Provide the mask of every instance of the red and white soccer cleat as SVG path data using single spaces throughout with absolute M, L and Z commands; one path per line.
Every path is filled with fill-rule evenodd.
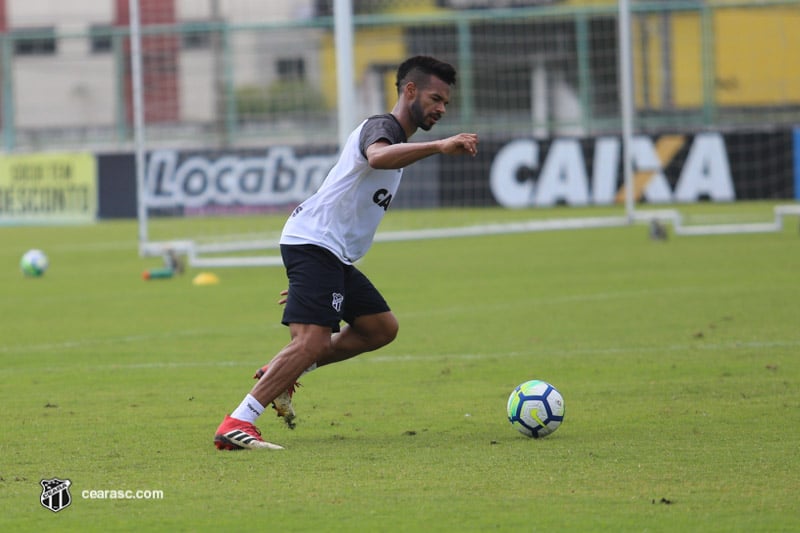
M 214 438 L 214 444 L 218 450 L 224 450 L 259 449 L 280 450 L 284 449 L 282 446 L 264 441 L 261 437 L 261 432 L 253 424 L 227 416 L 226 416 L 218 428 Z

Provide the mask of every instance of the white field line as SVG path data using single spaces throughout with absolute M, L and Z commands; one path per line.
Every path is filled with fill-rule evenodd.
M 730 289 L 726 287 L 719 288 L 700 286 L 692 287 L 686 286 L 684 287 L 668 287 L 657 289 L 645 289 L 626 291 L 567 295 L 551 297 L 531 297 L 515 300 L 506 300 L 480 304 L 479 311 L 504 310 L 515 309 L 519 307 L 557 305 L 575 303 L 584 303 L 626 299 L 633 299 L 663 295 L 671 296 L 681 294 L 690 294 L 694 295 L 706 292 L 722 292 L 729 293 Z M 437 307 L 414 312 L 403 312 L 398 314 L 401 321 L 404 317 L 415 318 L 437 315 L 451 315 L 470 311 L 475 309 L 461 305 L 449 307 Z
M 559 350 L 559 355 L 569 356 L 580 355 L 630 354 L 659 353 L 694 350 L 713 351 L 730 351 L 746 349 L 756 349 L 791 348 L 800 346 L 800 339 L 794 340 L 759 341 L 730 341 L 723 343 L 676 344 L 665 346 L 639 347 L 616 347 L 582 348 Z M 498 353 L 452 354 L 420 355 L 416 354 L 398 355 L 372 355 L 362 359 L 366 362 L 438 361 L 445 360 L 479 360 L 503 358 L 528 357 L 535 355 L 552 355 L 552 351 L 538 350 L 530 350 L 516 352 Z
M 193 337 L 202 337 L 211 334 L 234 333 L 238 330 L 234 327 L 210 329 L 198 329 L 146 334 L 129 335 L 114 337 L 77 339 L 51 343 L 8 345 L 0 345 L 0 354 L 11 353 L 29 353 L 79 349 L 86 347 L 121 344 L 146 343 L 162 340 Z M 650 297 L 662 294 L 669 296 L 684 293 L 696 295 L 703 292 L 712 292 L 727 291 L 728 289 L 698 286 L 694 287 L 685 286 L 656 289 L 648 289 L 588 294 L 578 294 L 541 298 L 524 298 L 513 301 L 507 300 L 481 304 L 480 309 L 484 311 L 496 309 L 507 310 L 527 306 L 540 306 L 634 298 Z M 416 319 L 437 315 L 454 315 L 469 310 L 462 306 L 432 308 L 415 312 L 399 312 L 401 320 L 408 318 Z M 276 321 L 271 324 L 259 325 L 259 328 L 284 329 L 283 325 Z
M 73 243 L 66 243 L 54 244 L 47 249 L 48 252 L 85 252 L 108 251 L 115 251 L 126 250 L 132 252 L 136 250 L 137 244 L 136 240 L 123 240 L 121 241 L 107 241 L 84 243 L 77 244 Z
M 24 345 L 0 345 L 0 353 L 25 353 L 77 349 L 90 346 L 137 343 L 188 337 L 200 337 L 210 334 L 235 332 L 235 328 L 215 328 L 217 329 L 189 330 L 149 334 L 128 335 L 116 337 L 75 339 L 60 342 Z M 481 304 L 480 309 L 483 311 L 495 309 L 508 309 L 526 306 L 556 305 L 565 303 L 586 302 L 645 297 L 661 294 L 673 295 L 679 293 L 687 293 L 696 294 L 703 291 L 714 290 L 707 287 L 688 287 L 679 287 L 587 294 L 577 294 L 543 298 L 525 298 L 514 301 L 507 300 L 495 303 Z M 443 314 L 448 315 L 466 310 L 464 306 L 443 308 L 433 308 L 417 312 L 403 312 L 400 317 L 416 318 Z M 275 329 L 285 327 L 281 324 L 276 322 L 262 327 Z
M 235 332 L 233 328 L 218 329 L 188 330 L 149 334 L 131 335 L 125 336 L 89 339 L 69 340 L 61 342 L 24 345 L 0 345 L 0 354 L 7 353 L 20 353 L 43 352 L 76 349 L 92 346 L 141 343 L 150 343 L 161 340 L 168 340 L 186 337 L 201 337 L 213 334 Z M 263 327 L 276 329 L 283 326 L 279 324 L 263 326 Z
M 731 351 L 747 349 L 757 349 L 792 348 L 800 346 L 800 340 L 766 341 L 730 341 L 725 343 L 672 345 L 668 346 L 643 348 L 639 347 L 618 347 L 575 349 L 563 350 L 561 354 L 567 356 L 581 355 L 630 354 L 660 353 L 691 350 L 716 351 Z M 481 353 L 426 354 L 391 354 L 383 355 L 367 354 L 352 360 L 351 364 L 357 362 L 368 364 L 373 363 L 396 363 L 420 361 L 424 362 L 462 360 L 483 360 L 528 357 L 535 355 L 552 355 L 548 352 L 531 350 L 532 351 Z M 94 365 L 87 370 L 98 370 L 96 371 L 114 369 L 126 370 L 137 369 L 173 369 L 196 368 L 251 367 L 256 363 L 251 360 L 246 361 L 160 362 L 119 364 Z
M 722 343 L 707 343 L 677 344 L 665 346 L 639 347 L 601 347 L 560 350 L 560 355 L 567 356 L 585 355 L 587 356 L 613 354 L 640 354 L 698 350 L 711 352 L 715 351 L 764 350 L 779 348 L 800 348 L 800 339 L 795 340 L 751 341 L 730 341 Z M 364 363 L 396 363 L 420 361 L 425 362 L 463 360 L 480 360 L 501 359 L 545 355 L 552 356 L 551 352 L 529 350 L 523 351 L 480 353 L 422 354 L 367 354 L 352 361 Z M 251 367 L 255 364 L 253 360 L 241 361 L 171 361 L 140 363 L 91 365 L 82 369 L 87 372 L 115 370 L 133 370 L 240 367 Z M 59 370 L 59 368 L 49 367 L 49 371 Z M 11 372 L 20 372 L 20 368 Z M 69 367 L 65 364 L 61 369 Z M 4 369 L 0 369 L 1 375 Z

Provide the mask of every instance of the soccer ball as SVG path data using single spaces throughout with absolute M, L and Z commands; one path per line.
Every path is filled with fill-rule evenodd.
M 47 269 L 49 264 L 47 256 L 41 250 L 33 249 L 26 252 L 22 257 L 20 263 L 20 267 L 24 275 L 31 277 L 38 277 L 43 275 Z
M 563 422 L 565 411 L 565 407 L 562 395 L 549 383 L 538 380 L 532 380 L 523 383 L 515 388 L 508 399 L 507 410 L 508 418 L 512 425 L 521 433 L 529 437 L 536 438 L 544 437 L 554 432 Z

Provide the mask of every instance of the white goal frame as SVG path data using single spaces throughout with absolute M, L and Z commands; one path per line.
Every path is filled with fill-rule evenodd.
M 618 0 L 618 57 L 622 130 L 622 164 L 625 193 L 625 215 L 619 216 L 565 218 L 418 230 L 377 232 L 376 242 L 464 237 L 514 233 L 612 227 L 659 222 L 671 225 L 676 235 L 702 235 L 777 232 L 783 229 L 785 216 L 800 216 L 800 203 L 775 206 L 773 221 L 760 223 L 685 224 L 682 215 L 674 209 L 637 210 L 633 197 L 632 141 L 634 134 L 633 75 L 631 41 L 630 0 Z M 278 239 L 241 240 L 213 243 L 199 243 L 193 240 L 149 241 L 147 207 L 144 201 L 146 140 L 145 136 L 142 79 L 141 34 L 139 0 L 129 0 L 133 110 L 136 175 L 138 190 L 137 200 L 139 251 L 141 256 L 164 256 L 170 251 L 186 256 L 189 267 L 204 268 L 254 266 L 278 266 L 283 264 L 277 252 Z M 338 134 L 341 146 L 354 123 L 353 80 L 353 12 L 351 0 L 336 0 L 334 7 L 338 100 Z M 246 255 L 241 253 L 266 250 L 266 254 Z
M 377 232 L 375 242 L 385 242 L 487 236 L 491 235 L 566 230 L 618 227 L 657 222 L 671 225 L 675 235 L 686 236 L 781 232 L 784 228 L 784 219 L 789 216 L 800 216 L 800 204 L 775 205 L 773 220 L 768 222 L 713 224 L 683 224 L 684 217 L 676 209 L 637 210 L 630 216 L 581 217 L 534 220 L 527 221 L 399 231 Z M 144 256 L 162 256 L 171 250 L 187 257 L 188 266 L 199 268 L 282 266 L 282 261 L 277 252 L 279 247 L 276 239 L 266 240 L 246 240 L 204 244 L 189 240 L 167 241 L 148 243 L 140 249 Z M 226 256 L 220 254 L 245 252 L 265 250 L 265 254 L 242 256 Z

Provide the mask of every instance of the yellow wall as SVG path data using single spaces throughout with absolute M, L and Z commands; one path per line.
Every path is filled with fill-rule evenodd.
M 800 8 L 773 8 L 769 9 L 732 9 L 720 10 L 715 18 L 717 40 L 716 71 L 718 83 L 716 93 L 719 105 L 754 105 L 792 103 L 800 103 Z
M 397 27 L 384 27 L 375 29 L 358 30 L 354 36 L 354 73 L 357 84 L 361 81 L 368 67 L 373 64 L 392 63 L 399 63 L 407 56 L 401 29 Z M 333 35 L 327 35 L 322 43 L 322 53 L 321 57 L 322 65 L 323 86 L 330 89 L 324 92 L 329 106 L 335 107 L 337 102 L 337 92 L 335 51 L 333 43 Z M 394 79 L 388 82 L 386 100 L 393 103 L 396 98 L 396 92 L 394 88 Z
M 717 0 L 710 4 L 712 11 L 713 39 L 712 48 L 714 104 L 724 106 L 750 106 L 800 104 L 800 5 L 759 7 L 754 1 L 754 8 L 724 7 L 726 0 Z M 679 108 L 702 106 L 704 80 L 702 39 L 712 37 L 703 35 L 700 11 L 674 12 L 671 18 L 672 32 L 670 38 L 672 63 L 671 67 L 673 104 Z M 647 58 L 642 58 L 641 34 L 638 22 L 634 17 L 632 32 L 634 69 L 637 105 L 642 106 L 644 102 L 643 82 L 647 79 L 650 105 L 657 108 L 662 105 L 661 99 L 664 70 L 661 61 L 660 15 L 648 15 L 646 19 L 647 31 Z M 603 0 L 568 0 L 573 5 L 609 4 Z M 648 65 L 647 78 L 642 73 L 643 65 Z
M 673 17 L 672 22 L 671 54 L 672 60 L 672 86 L 673 102 L 676 107 L 694 107 L 702 105 L 703 100 L 702 43 L 702 33 L 700 16 L 696 14 L 681 14 Z
M 773 7 L 754 9 L 733 8 L 715 10 L 713 24 L 715 41 L 712 45 L 712 60 L 715 68 L 713 84 L 716 105 L 731 106 L 749 106 L 795 104 L 800 103 L 800 8 Z M 701 18 L 698 12 L 673 13 L 671 20 L 672 93 L 674 105 L 679 108 L 698 107 L 703 104 L 702 37 Z M 647 44 L 648 56 L 644 62 L 639 26 L 635 22 L 632 34 L 637 105 L 643 105 L 643 65 L 648 65 L 649 96 L 650 105 L 657 108 L 664 103 L 660 101 L 663 76 L 659 15 L 647 16 Z

